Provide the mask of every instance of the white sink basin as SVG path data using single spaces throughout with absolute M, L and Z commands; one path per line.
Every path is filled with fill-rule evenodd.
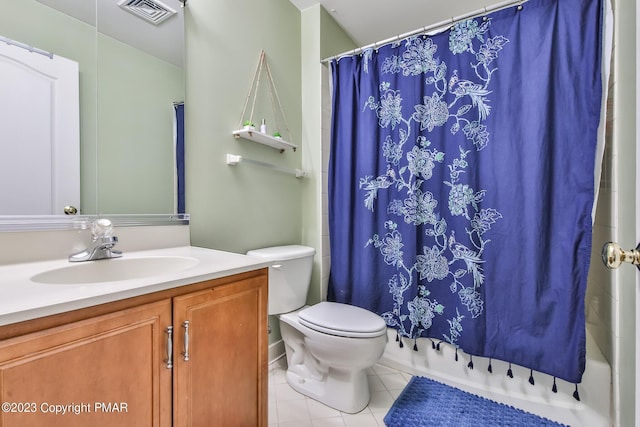
M 195 266 L 199 262 L 196 258 L 176 256 L 154 256 L 152 257 L 128 258 L 121 258 L 75 263 L 71 263 L 65 267 L 49 270 L 32 276 L 31 281 L 44 284 L 65 284 L 74 285 L 86 283 L 97 283 L 129 280 L 161 275 L 181 271 Z

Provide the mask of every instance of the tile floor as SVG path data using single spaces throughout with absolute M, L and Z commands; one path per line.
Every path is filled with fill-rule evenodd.
M 269 427 L 385 427 L 383 419 L 389 409 L 410 379 L 411 375 L 380 365 L 376 365 L 368 371 L 368 377 L 371 394 L 369 406 L 357 414 L 347 414 L 324 405 L 293 390 L 287 383 L 285 377 L 286 361 L 284 357 L 269 365 Z

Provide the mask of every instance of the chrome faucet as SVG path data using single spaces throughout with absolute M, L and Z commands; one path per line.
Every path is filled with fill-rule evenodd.
M 79 252 L 69 256 L 69 262 L 77 262 L 97 260 L 114 258 L 118 258 L 122 256 L 122 251 L 112 249 L 118 242 L 117 236 L 113 236 L 113 227 L 111 223 L 108 219 L 98 219 L 91 224 L 92 241 L 91 245 L 87 248 Z

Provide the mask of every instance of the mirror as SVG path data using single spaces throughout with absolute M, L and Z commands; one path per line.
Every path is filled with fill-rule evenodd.
M 179 0 L 0 0 L 0 36 L 59 55 L 77 62 L 79 67 L 80 131 L 80 186 L 81 214 L 89 215 L 122 214 L 170 214 L 176 212 L 176 195 L 174 104 L 184 101 L 183 42 L 184 29 L 183 9 Z M 27 218 L 34 213 L 26 211 L 17 213 Z

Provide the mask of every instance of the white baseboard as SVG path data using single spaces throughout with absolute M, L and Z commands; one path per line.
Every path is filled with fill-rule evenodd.
M 283 340 L 279 340 L 269 345 L 268 352 L 268 359 L 269 363 L 273 363 L 285 355 L 285 349 Z

